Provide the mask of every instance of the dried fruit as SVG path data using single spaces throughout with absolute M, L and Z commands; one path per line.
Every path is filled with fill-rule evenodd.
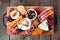
M 42 30 L 41 29 L 37 27 L 38 28 L 36 28 L 32 31 L 32 35 L 37 35 L 42 34 Z
M 35 27 L 37 27 L 39 23 L 39 20 L 37 19 L 35 20 L 33 20 L 32 23 L 34 26 Z

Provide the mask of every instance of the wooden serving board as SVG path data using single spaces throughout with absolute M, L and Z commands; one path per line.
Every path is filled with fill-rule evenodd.
M 51 34 L 54 34 L 54 24 L 51 26 L 51 30 L 48 31 L 43 31 L 43 30 L 41 30 L 42 29 L 36 28 L 34 29 L 34 31 L 32 31 L 32 33 L 30 35 L 42 35 L 42 34 L 50 34 L 51 35 Z M 42 7 L 46 9 L 48 8 L 51 8 L 51 10 L 53 11 L 53 14 L 51 15 L 54 18 L 54 11 L 52 6 L 25 6 L 26 9 L 30 9 L 30 8 L 33 8 L 34 9 L 34 8 L 39 8 L 39 7 Z M 7 8 L 7 15 L 6 16 L 9 16 L 10 13 L 10 8 L 12 7 L 12 8 L 16 8 L 17 6 L 10 6 Z M 26 33 L 25 33 L 26 31 L 23 31 L 19 33 L 19 35 L 27 35 Z M 9 26 L 7 25 L 7 33 L 11 35 L 9 32 L 10 30 L 9 30 Z M 7 24 L 11 23 L 12 24 L 12 22 L 9 22 L 7 21 Z M 36 30 L 38 30 L 36 31 Z M 39 32 L 37 33 L 37 32 Z M 28 35 L 29 35 L 29 34 Z

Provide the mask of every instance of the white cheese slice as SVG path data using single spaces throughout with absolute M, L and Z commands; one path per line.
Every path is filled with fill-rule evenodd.
M 18 24 L 17 26 L 20 30 L 22 28 L 23 24 Z
M 45 20 L 40 24 L 37 26 L 41 29 L 47 31 L 49 31 L 48 25 L 47 22 L 48 24 L 47 20 L 48 19 Z

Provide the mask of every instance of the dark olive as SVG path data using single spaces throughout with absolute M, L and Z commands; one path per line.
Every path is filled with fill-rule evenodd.
M 31 10 L 27 12 L 27 16 L 29 19 L 33 19 L 35 16 L 36 15 L 34 11 Z

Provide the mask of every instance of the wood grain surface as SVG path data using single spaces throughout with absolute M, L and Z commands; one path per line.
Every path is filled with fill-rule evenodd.
M 6 9 L 9 4 L 9 0 L 4 0 L 6 1 L 0 0 L 1 4 L 0 5 L 0 40 L 9 40 L 9 35 L 7 35 L 5 26 L 3 24 L 3 16 L 6 12 Z
M 22 0 L 24 1 L 18 0 L 0 0 L 0 40 L 60 40 L 60 3 L 59 5 L 60 1 L 60 0 Z M 7 6 L 11 6 L 20 5 L 18 4 L 22 4 L 26 6 L 53 6 L 55 10 L 54 10 L 56 15 L 57 15 L 57 24 L 55 27 L 55 33 L 52 35 L 47 35 L 47 34 L 35 36 L 28 36 L 30 35 L 26 36 L 22 36 L 18 35 L 14 36 L 13 35 L 9 35 L 6 33 L 6 29 L 4 25 L 3 24 L 3 16 L 6 12 L 6 10 Z M 56 17 L 56 16 L 55 16 L 55 17 Z

